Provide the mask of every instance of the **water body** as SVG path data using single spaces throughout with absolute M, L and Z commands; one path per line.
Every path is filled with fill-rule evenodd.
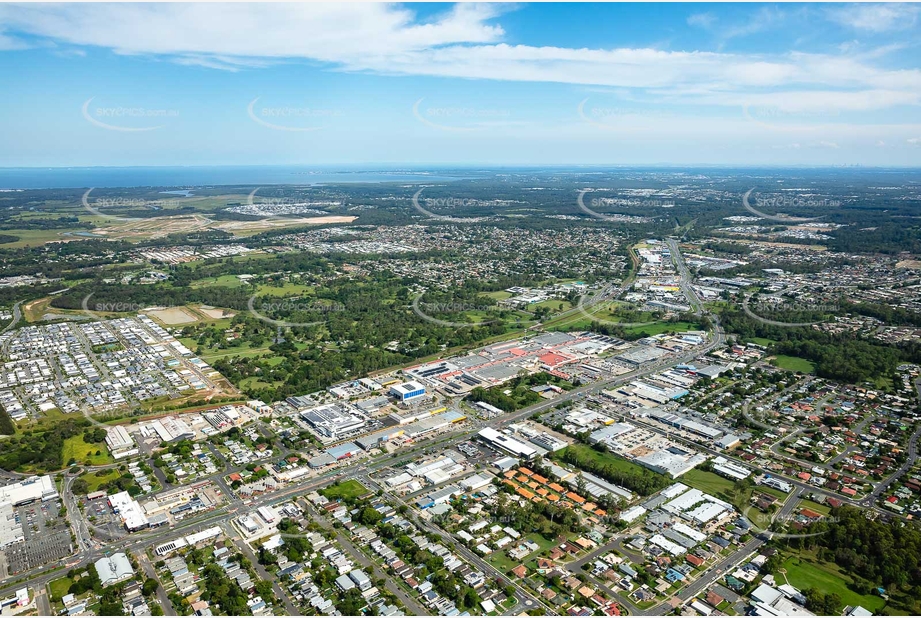
M 450 171 L 401 169 L 340 169 L 297 166 L 203 166 L 199 167 L 117 167 L 55 168 L 0 168 L 0 189 L 38 189 L 108 187 L 188 187 L 234 185 L 273 185 L 282 184 L 301 185 L 318 184 L 408 182 L 445 182 L 466 177 L 463 173 L 455 175 Z

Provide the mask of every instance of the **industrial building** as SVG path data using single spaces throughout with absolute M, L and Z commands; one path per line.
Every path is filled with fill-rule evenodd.
M 177 417 L 166 417 L 161 419 L 155 420 L 148 425 L 142 428 L 142 434 L 153 435 L 159 438 L 161 442 L 168 443 L 184 440 L 189 440 L 194 439 L 195 435 L 194 431 L 183 421 Z
M 125 428 L 120 425 L 107 429 L 106 445 L 113 457 L 117 460 L 138 454 L 139 450 L 134 440 Z
M 424 396 L 426 392 L 425 386 L 418 382 L 412 381 L 391 386 L 389 391 L 390 395 L 394 396 L 402 403 L 408 403 L 419 398 Z
M 326 450 L 325 453 L 337 461 L 354 456 L 363 452 L 362 448 L 353 442 L 349 442 L 347 443 L 341 444 Z

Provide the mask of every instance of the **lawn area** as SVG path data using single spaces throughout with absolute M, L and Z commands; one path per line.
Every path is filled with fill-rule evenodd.
M 559 451 L 553 455 L 559 454 L 559 459 L 562 460 L 562 454 L 567 450 L 572 450 L 577 451 L 579 455 L 587 458 L 592 461 L 608 466 L 612 466 L 616 469 L 630 473 L 640 475 L 645 473 L 647 469 L 610 453 L 602 453 L 588 446 L 580 444 L 573 444 Z
M 776 341 L 768 338 L 758 337 L 753 337 L 749 340 L 753 343 L 766 347 L 776 343 Z
M 546 307 L 554 311 L 566 311 L 572 308 L 573 306 L 569 301 L 558 299 L 548 299 L 548 300 L 533 304 L 530 308 L 535 308 Z
M 282 297 L 296 295 L 305 295 L 311 293 L 315 286 L 292 283 L 288 282 L 281 286 L 277 286 L 265 284 L 259 284 L 257 287 L 257 293 L 259 297 Z
M 821 563 L 809 560 L 805 554 L 797 557 L 790 557 L 783 562 L 783 567 L 786 571 L 785 577 L 788 582 L 802 591 L 812 588 L 816 588 L 826 593 L 836 593 L 845 605 L 859 605 L 873 612 L 885 606 L 885 600 L 875 595 L 861 595 L 849 589 L 846 585 L 851 582 L 851 578 L 840 571 L 836 565 L 827 563 Z M 785 576 L 776 572 L 775 576 L 782 581 Z
M 772 488 L 761 486 L 754 486 L 737 493 L 734 489 L 735 483 L 731 480 L 714 473 L 698 469 L 694 469 L 681 476 L 680 480 L 687 485 L 719 498 L 724 499 L 732 503 L 741 511 L 750 505 L 751 497 L 755 492 L 773 495 L 782 503 L 786 500 L 788 494 Z
M 98 490 L 102 485 L 115 480 L 120 476 L 120 472 L 116 468 L 98 471 L 99 472 L 104 472 L 103 476 L 97 476 L 97 472 L 87 472 L 78 477 L 86 482 L 88 487 L 88 494 Z
M 519 564 L 518 562 L 514 561 L 507 556 L 503 550 L 497 550 L 486 557 L 486 561 L 493 565 L 498 570 L 505 575 L 508 575 L 508 572 Z
M 692 330 L 702 330 L 699 324 L 687 322 L 657 322 L 657 323 L 644 326 L 640 326 L 625 328 L 626 333 L 646 333 L 649 335 L 656 335 L 668 332 L 684 332 Z
M 801 508 L 807 508 L 822 514 L 825 515 L 829 515 L 831 510 L 827 505 L 823 505 L 810 500 L 802 500 L 799 506 Z
M 51 599 L 55 601 L 60 601 L 64 595 L 68 594 L 69 588 L 73 584 L 73 580 L 67 577 L 63 577 L 58 579 L 53 580 L 48 584 L 49 592 Z
M 483 293 L 483 295 L 498 300 L 504 300 L 512 297 L 512 293 L 505 291 L 497 291 L 493 292 Z
M 771 362 L 776 366 L 785 370 L 809 374 L 813 374 L 815 368 L 813 363 L 805 359 L 797 357 L 782 355 L 775 356 Z
M 235 275 L 224 275 L 217 277 L 213 277 L 202 279 L 192 282 L 190 287 L 196 288 L 201 287 L 217 286 L 228 287 L 240 287 L 246 285 Z
M 369 492 L 361 483 L 353 479 L 351 479 L 340 484 L 336 484 L 319 491 L 320 494 L 331 500 L 335 500 L 340 498 L 349 499 L 357 498 Z
M 214 350 L 205 349 L 199 357 L 209 363 L 221 358 L 232 357 L 256 357 L 270 352 L 269 347 L 273 343 L 270 341 L 259 347 L 253 348 L 250 343 L 244 342 L 241 346 L 226 349 Z M 179 341 L 191 350 L 195 351 L 198 347 L 197 339 L 186 337 L 180 337 Z
M 82 434 L 65 439 L 63 447 L 63 460 L 67 466 L 72 459 L 79 463 L 87 465 L 103 465 L 115 462 L 109 454 L 105 443 L 96 443 L 92 444 L 84 442 Z M 99 455 L 94 454 L 98 451 Z
M 693 469 L 681 476 L 680 480 L 687 485 L 700 490 L 711 495 L 716 496 L 723 492 L 733 492 L 734 482 L 712 472 L 697 469 Z

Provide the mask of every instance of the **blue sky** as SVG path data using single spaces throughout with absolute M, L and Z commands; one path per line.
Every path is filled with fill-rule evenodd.
M 339 165 L 409 164 L 520 165 L 561 164 L 916 165 L 921 164 L 921 6 L 882 4 L 685 4 L 366 4 L 354 5 L 238 4 L 124 4 L 0 5 L 0 80 L 7 94 L 0 103 L 0 166 L 76 166 L 272 164 Z

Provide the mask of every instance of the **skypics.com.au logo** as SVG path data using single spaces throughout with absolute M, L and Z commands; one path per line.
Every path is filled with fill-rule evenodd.
M 470 132 L 482 130 L 492 126 L 509 124 L 509 120 L 512 116 L 511 112 L 507 110 L 450 105 L 441 107 L 422 107 L 424 97 L 417 100 L 412 107 L 412 114 L 419 122 L 429 127 L 443 131 L 456 132 Z
M 756 204 L 759 208 L 800 210 L 807 208 L 814 209 L 840 207 L 841 201 L 805 196 L 785 195 L 779 197 L 755 198 Z M 751 205 L 750 197 L 756 188 L 751 188 L 743 195 L 742 203 L 745 210 L 763 219 L 790 224 L 803 223 L 821 220 L 825 215 L 814 217 L 800 217 L 779 213 L 772 215 L 764 212 Z
M 344 116 L 340 110 L 289 106 L 265 106 L 255 107 L 261 97 L 255 97 L 247 106 L 247 114 L 250 119 L 261 126 L 277 131 L 296 132 L 307 132 L 314 131 L 324 128 L 325 124 L 329 119 Z
M 249 313 L 254 317 L 259 320 L 277 327 L 286 328 L 298 327 L 305 328 L 316 326 L 324 323 L 325 319 L 306 321 L 294 321 L 269 317 L 266 313 L 288 316 L 300 314 L 327 316 L 332 313 L 346 312 L 345 306 L 336 302 L 326 303 L 315 300 L 311 301 L 301 300 L 272 300 L 260 299 L 255 294 L 248 299 L 247 305 Z
M 95 97 L 92 97 L 85 102 L 81 108 L 82 115 L 87 121 L 97 127 L 111 131 L 126 132 L 146 132 L 155 130 L 165 127 L 168 123 L 162 123 L 163 119 L 173 119 L 179 117 L 179 111 L 171 109 L 151 109 L 143 107 L 105 106 L 90 106 Z M 151 121 L 159 121 L 159 124 L 151 125 Z
M 644 199 L 609 197 L 593 197 L 590 201 L 592 207 L 585 206 L 585 194 L 596 190 L 590 189 L 583 189 L 578 193 L 576 202 L 579 209 L 592 217 L 606 222 L 625 223 L 647 223 L 653 220 L 653 217 L 642 215 L 618 214 L 604 214 L 597 212 L 594 208 L 608 208 L 613 206 L 650 208 L 664 208 L 673 206 L 674 204 L 665 200 L 653 199 Z
M 827 323 L 827 319 L 797 322 L 786 322 L 765 317 L 759 314 L 793 313 L 807 313 L 836 314 L 840 313 L 840 308 L 836 305 L 802 302 L 789 302 L 785 300 L 773 302 L 762 299 L 753 304 L 749 296 L 743 294 L 742 309 L 747 316 L 766 325 L 791 328 L 812 326 Z
M 437 214 L 424 207 L 420 197 L 426 187 L 422 187 L 412 196 L 412 205 L 419 212 L 429 218 L 445 222 L 460 223 L 469 223 L 481 221 L 483 219 L 476 217 L 471 218 L 463 217 L 456 217 Z M 450 197 L 446 198 L 424 199 L 425 206 L 434 207 L 466 208 L 471 207 L 481 206 L 485 204 L 483 201 L 470 198 L 459 198 Z
M 501 317 L 497 315 L 497 317 L 473 322 L 462 322 L 440 319 L 430 315 L 427 311 L 435 313 L 455 313 L 472 312 L 490 314 L 497 314 L 505 309 L 496 305 L 479 305 L 471 303 L 459 303 L 455 302 L 445 303 L 427 303 L 421 302 L 425 292 L 421 292 L 413 300 L 411 306 L 413 312 L 419 317 L 424 320 L 441 326 L 458 328 L 483 326 L 501 321 Z
M 121 197 L 111 198 L 100 198 L 90 199 L 91 194 L 96 188 L 90 187 L 83 195 L 81 199 L 82 206 L 91 214 L 117 222 L 135 222 L 146 221 L 146 218 L 131 218 L 114 215 L 98 210 L 102 208 L 124 208 L 155 209 L 176 208 L 180 206 L 180 202 L 174 199 L 156 200 L 148 200 L 136 198 L 125 198 Z

